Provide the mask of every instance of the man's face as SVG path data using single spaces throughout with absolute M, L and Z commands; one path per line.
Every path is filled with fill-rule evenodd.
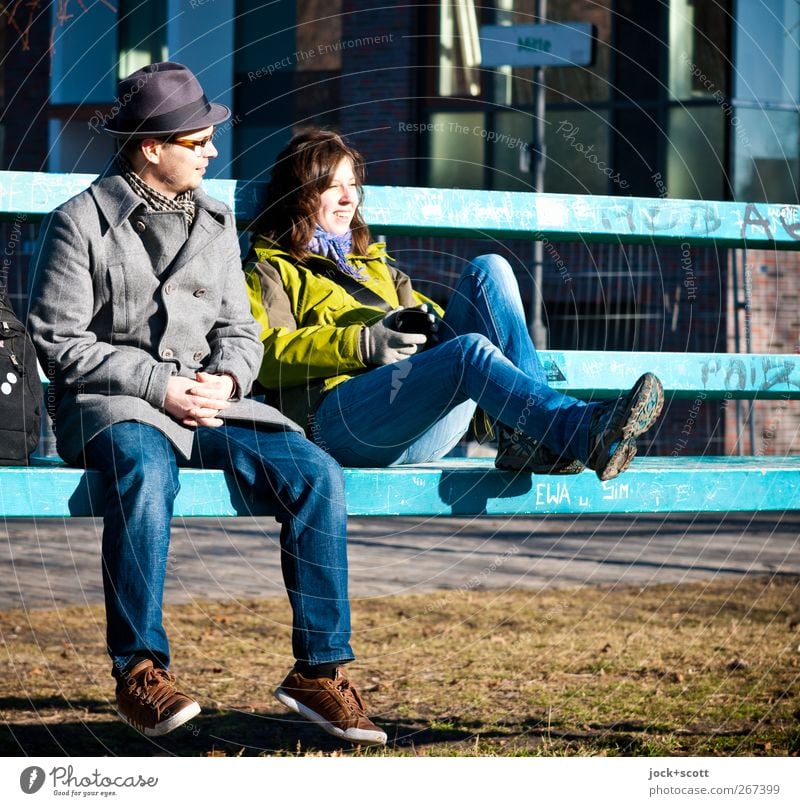
M 210 159 L 216 157 L 218 153 L 210 139 L 204 147 L 188 145 L 192 142 L 197 143 L 213 134 L 214 127 L 210 126 L 204 129 L 181 133 L 158 145 L 156 150 L 157 162 L 150 161 L 150 169 L 145 180 L 162 192 L 171 197 L 190 190 L 196 189 L 201 183 Z M 171 141 L 180 140 L 180 143 Z

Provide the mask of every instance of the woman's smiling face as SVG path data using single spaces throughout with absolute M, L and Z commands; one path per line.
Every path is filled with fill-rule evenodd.
M 339 163 L 333 175 L 330 186 L 320 196 L 320 205 L 317 217 L 317 222 L 324 230 L 334 235 L 343 235 L 348 231 L 359 202 L 358 183 L 354 174 L 352 162 L 349 158 L 343 158 Z

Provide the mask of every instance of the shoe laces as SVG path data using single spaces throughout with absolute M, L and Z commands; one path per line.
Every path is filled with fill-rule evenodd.
M 160 711 L 169 699 L 177 692 L 176 679 L 175 675 L 161 668 L 151 667 L 142 675 L 129 681 L 128 685 L 130 693 L 138 699 Z
M 357 691 L 345 674 L 339 673 L 333 682 L 333 686 L 340 694 L 347 708 L 355 715 L 360 715 L 365 713 L 364 705 Z

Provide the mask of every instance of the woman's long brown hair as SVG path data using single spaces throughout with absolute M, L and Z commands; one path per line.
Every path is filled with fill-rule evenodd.
M 296 259 L 301 261 L 308 253 L 307 246 L 313 235 L 316 226 L 321 194 L 330 187 L 335 172 L 342 159 L 347 158 L 351 161 L 358 188 L 359 204 L 351 224 L 354 254 L 365 254 L 370 242 L 369 230 L 360 213 L 365 172 L 365 163 L 360 153 L 350 146 L 335 132 L 319 129 L 309 129 L 294 136 L 276 159 L 271 174 L 265 206 L 254 222 L 253 228 L 256 235 L 263 235 L 280 245 Z

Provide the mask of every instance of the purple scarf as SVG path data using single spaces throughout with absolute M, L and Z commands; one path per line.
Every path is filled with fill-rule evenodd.
M 340 235 L 331 234 L 318 225 L 317 225 L 313 236 L 307 246 L 308 251 L 323 257 L 328 258 L 335 262 L 340 271 L 359 280 L 365 280 L 365 276 L 348 261 L 347 256 L 352 251 L 352 234 L 350 230 Z

